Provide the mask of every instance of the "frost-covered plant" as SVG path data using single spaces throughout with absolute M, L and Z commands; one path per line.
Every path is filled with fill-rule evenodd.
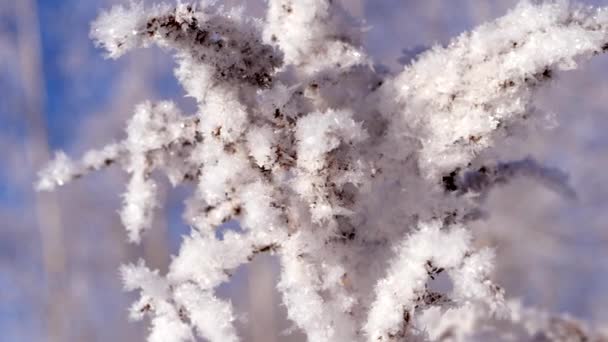
M 385 341 L 495 339 L 506 334 L 517 341 L 542 338 L 565 340 L 593 337 L 583 325 L 566 318 L 552 318 L 504 301 L 503 290 L 490 279 L 493 263 L 492 249 L 476 247 L 467 224 L 482 217 L 480 205 L 489 189 L 517 176 L 534 177 L 565 195 L 574 195 L 560 172 L 539 165 L 535 160 L 501 161 L 493 150 L 518 132 L 536 128 L 544 116 L 531 104 L 534 91 L 555 77 L 558 72 L 575 68 L 578 62 L 608 49 L 608 12 L 557 1 L 540 3 L 524 1 L 503 17 L 456 38 L 445 47 L 433 46 L 395 76 L 378 72 L 361 46 L 362 27 L 332 0 L 269 0 L 265 20 L 247 19 L 237 10 L 228 11 L 209 2 L 145 7 L 138 2 L 102 13 L 93 24 L 91 36 L 114 59 L 135 48 L 157 45 L 175 53 L 177 79 L 198 105 L 197 113 L 185 116 L 171 101 L 139 104 L 127 126 L 125 140 L 86 154 L 81 161 L 71 161 L 63 152 L 41 173 L 38 190 L 51 190 L 87 173 L 116 163 L 131 175 L 120 214 L 131 241 L 137 242 L 150 226 L 155 209 L 159 207 L 153 171 L 165 173 L 172 184 L 191 183 L 197 190 L 187 201 L 184 219 L 192 228 L 164 276 L 146 267 L 143 261 L 122 268 L 126 288 L 142 294 L 131 310 L 133 318 L 151 317 L 150 341 L 190 341 L 198 337 L 221 342 L 240 340 L 232 323 L 236 318 L 230 303 L 216 297 L 213 290 L 230 278 L 231 272 L 262 252 L 277 255 L 283 268 L 278 286 L 290 319 L 313 341 Z M 215 230 L 229 220 L 239 221 L 242 231 L 227 231 L 219 238 Z

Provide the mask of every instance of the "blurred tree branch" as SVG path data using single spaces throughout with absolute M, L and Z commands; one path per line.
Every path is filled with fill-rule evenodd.
M 43 113 L 45 92 L 43 78 L 43 70 L 41 61 L 39 23 L 37 6 L 33 0 L 21 0 L 16 2 L 16 13 L 18 32 L 18 44 L 23 90 L 23 111 L 27 130 L 28 138 L 25 143 L 26 154 L 33 169 L 38 169 L 49 160 L 49 148 L 47 138 L 46 125 Z M 40 235 L 42 250 L 42 263 L 45 271 L 48 288 L 46 303 L 46 309 L 48 336 L 50 341 L 60 341 L 66 338 L 65 312 L 69 310 L 66 282 L 66 258 L 64 246 L 61 211 L 56 194 L 35 192 L 35 199 L 36 214 Z

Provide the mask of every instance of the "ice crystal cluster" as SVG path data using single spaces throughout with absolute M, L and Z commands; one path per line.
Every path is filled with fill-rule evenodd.
M 556 78 L 556 74 L 608 49 L 608 11 L 575 5 L 565 1 L 523 2 L 501 18 L 456 37 L 447 46 L 428 49 L 397 74 L 380 73 L 362 47 L 363 26 L 333 0 L 268 0 L 265 19 L 246 19 L 240 10 L 228 10 L 211 2 L 146 7 L 139 2 L 102 12 L 92 25 L 91 38 L 114 59 L 133 49 L 157 45 L 175 54 L 175 74 L 187 95 L 197 100 L 197 113 L 185 114 L 171 101 L 138 104 L 126 128 L 126 138 L 74 161 L 61 152 L 41 173 L 38 190 L 51 190 L 89 172 L 116 164 L 130 174 L 120 214 L 131 241 L 138 242 L 151 224 L 158 203 L 155 175 L 164 174 L 174 186 L 185 182 L 196 189 L 187 201 L 183 218 L 191 227 L 166 275 L 147 268 L 144 261 L 122 267 L 125 286 L 142 294 L 131 310 L 133 318 L 151 317 L 149 341 L 175 342 L 202 339 L 221 342 L 239 341 L 232 304 L 215 296 L 214 290 L 229 279 L 232 272 L 261 253 L 273 253 L 281 262 L 281 275 L 277 285 L 291 320 L 312 341 L 514 340 L 574 340 L 593 338 L 593 332 L 574 320 L 540 313 L 505 300 L 503 290 L 491 280 L 493 251 L 478 244 L 466 224 L 484 217 L 480 205 L 488 190 L 517 176 L 532 177 L 565 195 L 573 195 L 560 172 L 545 167 L 533 160 L 504 161 L 492 150 L 523 131 L 537 128 L 545 116 L 531 102 L 536 89 Z M 215 234 L 218 227 L 230 220 L 238 221 L 242 230 Z

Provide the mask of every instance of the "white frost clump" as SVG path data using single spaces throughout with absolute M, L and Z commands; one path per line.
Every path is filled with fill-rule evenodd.
M 301 168 L 309 172 L 317 171 L 321 169 L 325 166 L 326 158 L 326 154 L 339 147 L 342 142 L 348 143 L 360 141 L 366 134 L 362 131 L 361 126 L 352 119 L 352 114 L 345 111 L 337 111 L 330 110 L 324 114 L 318 112 L 309 114 L 301 118 L 297 123 L 295 136 L 297 141 L 298 165 Z
M 265 126 L 252 128 L 247 134 L 246 141 L 247 139 L 247 146 L 250 151 L 250 154 L 254 159 L 258 166 L 262 168 L 271 169 L 272 163 L 275 161 L 273 157 L 274 153 L 273 147 L 274 143 L 274 134 L 272 128 L 266 124 Z
M 129 49 L 136 47 L 140 38 L 138 32 L 144 18 L 145 13 L 143 3 L 132 3 L 130 9 L 120 5 L 115 6 L 111 12 L 102 12 L 96 20 L 92 34 L 100 45 L 107 50 L 109 58 L 117 58 L 124 54 Z
M 40 178 L 36 185 L 36 189 L 40 191 L 50 191 L 74 179 L 79 178 L 83 175 L 89 172 L 101 169 L 110 165 L 120 158 L 123 151 L 122 144 L 110 144 L 99 150 L 88 151 L 83 157 L 81 162 L 76 162 L 69 158 L 65 153 L 60 151 L 56 152 L 54 160 L 45 167 L 40 173 Z
M 55 158 L 52 163 L 49 163 L 41 173 L 41 176 L 36 186 L 37 190 L 41 190 L 45 191 L 54 190 L 57 186 L 61 186 L 71 179 L 73 174 L 75 173 L 75 167 L 73 161 L 63 152 L 60 151 L 56 153 Z
M 381 340 L 404 333 L 401 329 L 404 318 L 404 310 L 408 310 L 406 315 L 415 308 L 420 297 L 425 291 L 425 286 L 432 270 L 440 268 L 444 270 L 458 267 L 469 247 L 471 238 L 469 233 L 461 227 L 455 227 L 445 232 L 441 232 L 441 223 L 434 222 L 422 227 L 399 246 L 397 254 L 393 264 L 389 268 L 386 277 L 378 281 L 376 288 L 376 300 L 373 302 L 364 331 L 374 340 Z
M 120 214 L 131 241 L 137 242 L 153 222 L 154 209 L 162 205 L 156 197 L 158 175 L 164 174 L 173 185 L 185 183 L 196 189 L 186 203 L 184 219 L 193 229 L 183 241 L 166 277 L 146 268 L 143 262 L 122 268 L 125 287 L 142 294 L 131 310 L 133 319 L 151 316 L 150 341 L 191 341 L 198 337 L 214 341 L 238 341 L 232 305 L 214 295 L 216 287 L 229 280 L 233 271 L 260 253 L 274 253 L 281 262 L 280 290 L 290 318 L 312 341 L 342 342 L 361 341 L 410 341 L 430 339 L 493 340 L 508 333 L 519 341 L 547 338 L 592 337 L 593 332 L 566 318 L 555 318 L 505 303 L 502 289 L 491 280 L 493 250 L 478 247 L 466 224 L 483 216 L 479 205 L 490 189 L 517 176 L 535 178 L 563 195 L 574 196 L 563 175 L 532 160 L 502 161 L 487 152 L 543 115 L 531 105 L 535 90 L 553 79 L 556 73 L 576 67 L 578 62 L 608 50 L 608 11 L 570 5 L 565 1 L 523 2 L 503 17 L 460 36 L 446 46 L 430 49 L 396 75 L 378 74 L 360 44 L 362 29 L 334 0 L 269 0 L 265 21 L 245 19 L 236 11 L 226 11 L 211 4 L 143 7 L 139 2 L 102 13 L 93 25 L 91 36 L 113 59 L 132 49 L 155 44 L 175 53 L 177 65 L 175 72 L 187 95 L 198 101 L 195 115 L 183 115 L 173 102 L 141 103 L 128 123 L 125 140 L 86 154 L 82 161 L 72 161 L 62 152 L 41 173 L 37 189 L 46 191 L 108 165 L 120 165 L 130 176 Z M 230 220 L 238 221 L 243 229 L 216 237 L 215 228 Z M 451 286 L 434 289 L 440 278 Z
M 459 165 L 465 165 L 476 156 L 478 152 L 491 146 L 502 136 L 505 128 L 534 112 L 530 99 L 537 86 L 552 78 L 557 71 L 574 69 L 579 61 L 602 51 L 606 42 L 606 30 L 604 26 L 608 16 L 607 10 L 590 11 L 583 7 L 568 5 L 568 1 L 549 1 L 538 4 L 528 1 L 523 1 L 507 15 L 493 22 L 482 25 L 473 32 L 461 34 L 446 47 L 436 47 L 425 53 L 414 63 L 406 68 L 396 79 L 396 94 L 407 107 L 404 114 L 415 130 L 425 132 L 422 137 L 421 166 L 431 174 L 448 171 Z

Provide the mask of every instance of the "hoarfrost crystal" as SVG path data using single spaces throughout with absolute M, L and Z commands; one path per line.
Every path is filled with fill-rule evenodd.
M 315 342 L 394 341 L 452 338 L 462 340 L 479 338 L 481 332 L 509 329 L 519 342 L 540 336 L 569 338 L 567 326 L 579 324 L 566 318 L 549 323 L 543 314 L 504 301 L 504 291 L 491 280 L 494 254 L 489 248 L 477 248 L 466 224 L 480 218 L 480 205 L 487 190 L 516 176 L 531 177 L 568 196 L 574 195 L 560 173 L 531 160 L 500 161 L 483 154 L 544 116 L 531 104 L 535 90 L 554 78 L 557 72 L 574 68 L 583 60 L 608 50 L 608 12 L 557 1 L 537 2 L 524 1 L 503 17 L 456 38 L 446 46 L 429 49 L 396 75 L 379 74 L 361 46 L 362 26 L 333 0 L 269 0 L 266 20 L 245 19 L 238 11 L 226 11 L 210 2 L 145 7 L 137 2 L 102 13 L 92 26 L 91 37 L 114 59 L 135 48 L 157 45 L 176 54 L 175 76 L 199 106 L 195 114 L 186 116 L 170 101 L 137 105 L 123 141 L 86 154 L 82 161 L 72 161 L 62 152 L 40 175 L 38 190 L 49 190 L 111 164 L 123 167 L 130 177 L 120 215 L 132 241 L 137 242 L 150 226 L 159 204 L 153 171 L 163 172 L 172 184 L 189 183 L 197 190 L 187 202 L 184 218 L 192 228 L 164 276 L 140 263 L 122 267 L 125 288 L 140 291 L 141 297 L 132 307 L 132 318 L 151 317 L 149 341 L 190 341 L 198 337 L 220 342 L 238 341 L 232 305 L 216 296 L 214 290 L 229 279 L 232 271 L 262 252 L 278 256 L 282 270 L 278 285 L 291 320 Z M 239 222 L 243 230 L 226 232 L 220 240 L 214 230 L 231 219 Z M 445 290 L 434 290 L 432 285 L 440 275 L 450 286 Z M 581 328 L 575 332 L 591 338 L 594 332 Z

